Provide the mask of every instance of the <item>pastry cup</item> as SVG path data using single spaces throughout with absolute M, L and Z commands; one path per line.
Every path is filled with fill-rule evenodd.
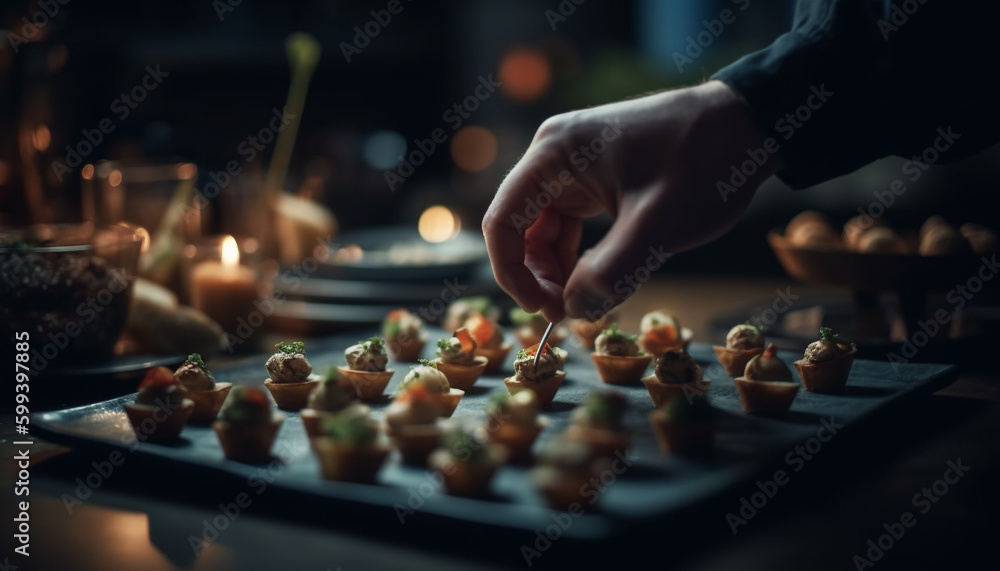
M 622 385 L 631 385 L 639 382 L 652 360 L 652 355 L 624 356 L 616 356 L 596 353 L 591 353 L 592 360 L 602 381 L 607 384 Z
M 744 411 L 752 414 L 775 415 L 787 412 L 800 388 L 798 383 L 790 382 L 751 380 L 741 376 L 734 379 L 735 385 L 740 396 L 742 406 Z
M 313 449 L 319 460 L 323 478 L 329 480 L 344 481 L 362 483 L 374 483 L 378 473 L 391 449 L 385 444 L 381 442 L 370 448 L 350 446 L 339 443 L 328 437 L 320 437 L 313 440 Z
M 303 408 L 300 413 L 300 418 L 307 436 L 311 441 L 321 435 L 321 430 L 323 421 L 334 416 L 334 414 L 325 411 L 308 408 Z
M 211 424 L 219 438 L 225 456 L 230 460 L 247 463 L 256 463 L 265 462 L 270 459 L 270 450 L 279 429 L 287 416 L 279 411 L 273 411 L 270 422 L 263 423 L 234 423 L 219 419 Z
M 416 466 L 427 466 L 428 456 L 439 447 L 442 431 L 437 424 L 404 425 L 395 429 L 391 427 L 387 430 L 391 440 L 396 448 L 400 453 L 403 463 Z
M 421 355 L 428 339 L 428 334 L 424 331 L 420 331 L 419 335 L 415 338 L 409 339 L 405 342 L 401 343 L 398 338 L 385 340 L 390 354 L 398 361 L 409 362 L 416 362 Z
M 443 361 L 439 358 L 433 360 L 437 367 L 447 378 L 450 386 L 464 391 L 472 387 L 485 370 L 488 364 L 488 359 L 483 356 L 477 356 L 472 365 L 460 364 L 456 364 Z
M 633 436 L 630 432 L 611 430 L 571 424 L 563 432 L 562 437 L 567 441 L 584 443 L 589 448 L 592 458 L 609 457 L 614 457 L 616 452 L 625 452 L 632 444 Z
M 566 376 L 566 372 L 559 370 L 551 378 L 536 382 L 522 382 L 513 377 L 504 378 L 504 383 L 510 394 L 513 395 L 523 390 L 529 389 L 535 392 L 540 407 L 548 407 L 552 402 L 558 389 L 563 382 Z
M 191 399 L 183 398 L 178 409 L 171 410 L 162 408 L 158 406 L 143 405 L 132 402 L 124 405 L 125 412 L 132 426 L 138 440 L 159 443 L 168 443 L 176 441 L 195 408 L 195 404 Z
M 650 375 L 641 379 L 648 391 L 655 407 L 659 408 L 670 402 L 674 398 L 679 396 L 684 397 L 690 394 L 695 395 L 704 395 L 707 391 L 712 381 L 707 379 L 686 383 L 663 383 L 654 375 Z
M 693 338 L 693 332 L 688 328 L 682 327 L 679 340 L 670 344 L 657 343 L 647 339 L 645 335 L 640 335 L 637 341 L 640 347 L 645 353 L 650 354 L 658 358 L 668 351 L 679 349 L 687 350 Z
M 532 458 L 531 449 L 538 436 L 548 424 L 548 419 L 540 416 L 533 427 L 526 427 L 508 423 L 499 423 L 493 426 L 484 427 L 487 437 L 493 444 L 504 448 L 507 453 L 507 461 L 512 464 L 530 464 Z
M 500 347 L 492 348 L 478 346 L 475 351 L 477 356 L 482 356 L 487 358 L 487 365 L 485 369 L 485 373 L 491 373 L 500 369 L 507 357 L 512 347 L 511 343 L 503 343 Z
M 438 394 L 433 395 L 438 402 L 441 408 L 441 416 L 445 418 L 450 418 L 453 414 L 465 393 L 463 390 L 452 387 L 448 393 Z
M 321 382 L 317 379 L 291 383 L 277 383 L 269 378 L 264 381 L 264 385 L 270 392 L 277 406 L 282 409 L 295 411 L 306 407 L 309 395 Z
M 369 401 L 378 400 L 383 394 L 395 370 L 390 369 L 383 371 L 371 371 L 355 370 L 343 365 L 337 368 L 342 377 L 347 380 L 351 384 L 359 398 L 364 401 Z
M 491 481 L 498 468 L 506 460 L 504 451 L 490 448 L 491 460 L 487 463 L 476 463 L 463 461 L 445 449 L 438 449 L 431 454 L 428 463 L 431 468 L 437 470 L 442 474 L 445 487 L 450 494 L 454 495 L 472 497 L 481 497 L 489 495 Z
M 529 332 L 523 331 L 519 328 L 515 330 L 515 335 L 524 348 L 529 348 L 540 343 L 542 335 L 533 331 Z M 560 327 L 555 327 L 546 343 L 550 346 L 555 346 L 561 344 L 565 337 L 564 331 L 559 331 Z
M 856 352 L 856 349 L 831 361 L 816 363 L 811 363 L 803 359 L 793 362 L 801 378 L 802 384 L 807 391 L 818 393 L 842 393 L 846 385 Z
M 728 375 L 735 377 L 742 375 L 744 373 L 747 363 L 755 356 L 763 353 L 764 347 L 748 349 L 737 349 L 720 346 L 713 346 L 713 350 L 719 362 L 723 367 Z
M 222 406 L 232 387 L 232 383 L 226 382 L 217 383 L 214 389 L 198 391 L 181 388 L 181 394 L 186 398 L 194 402 L 194 408 L 188 420 L 189 423 L 196 424 L 210 424 L 217 416 Z
M 665 454 L 673 454 L 689 457 L 703 457 L 709 455 L 713 447 L 719 421 L 690 421 L 680 422 L 666 418 L 662 411 L 656 410 L 650 413 L 649 419 L 659 445 L 660 450 Z

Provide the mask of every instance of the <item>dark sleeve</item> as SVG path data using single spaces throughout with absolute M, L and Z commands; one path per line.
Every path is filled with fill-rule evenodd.
M 804 188 L 847 173 L 886 155 L 898 155 L 931 163 L 946 162 L 974 154 L 1000 139 L 1000 118 L 993 72 L 997 50 L 999 3 L 968 0 L 835 0 L 798 0 L 792 29 L 765 49 L 747 55 L 713 75 L 743 97 L 759 125 L 779 143 L 785 166 L 777 176 L 794 188 Z

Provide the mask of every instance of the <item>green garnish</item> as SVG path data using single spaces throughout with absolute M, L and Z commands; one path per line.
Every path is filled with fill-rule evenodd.
M 384 324 L 383 329 L 383 336 L 388 339 L 393 339 L 399 336 L 401 328 L 400 324 L 398 320 L 394 321 L 388 321 Z
M 207 368 L 203 359 L 201 355 L 197 353 L 188 354 L 187 361 L 194 364 L 202 369 L 207 371 Z
M 385 347 L 385 342 L 381 337 L 373 336 L 364 341 L 363 341 L 358 344 L 365 344 L 367 349 L 375 349 L 379 351 L 384 351 Z
M 632 335 L 625 333 L 619 329 L 616 323 L 612 323 L 609 327 L 603 330 L 601 334 L 613 339 L 620 339 L 634 341 L 638 338 L 638 335 Z
M 305 349 L 304 342 L 300 341 L 294 341 L 292 342 L 278 342 L 275 346 L 279 351 L 288 354 L 305 354 Z
M 359 447 L 368 447 L 375 443 L 378 433 L 368 418 L 364 416 L 346 415 L 336 415 L 323 422 L 323 433 L 328 437 L 337 442 Z
M 520 349 L 516 355 L 516 359 L 519 360 L 531 357 L 533 357 L 533 355 L 529 353 L 527 349 Z
M 445 351 L 451 349 L 451 342 L 450 338 L 444 338 L 437 341 L 437 346 L 440 351 Z
M 324 377 L 326 381 L 336 381 L 340 378 L 341 374 L 339 370 L 336 366 L 330 366 L 326 371 Z
M 484 464 L 489 462 L 491 458 L 487 447 L 484 442 L 471 433 L 463 430 L 457 430 L 446 433 L 442 440 L 443 447 L 447 449 L 455 456 L 465 462 Z
M 839 335 L 833 332 L 832 328 L 826 327 L 821 327 L 819 331 L 820 340 L 824 341 L 828 341 L 837 342 Z
M 421 358 L 417 360 L 420 365 L 436 369 L 438 368 L 436 363 L 426 359 Z

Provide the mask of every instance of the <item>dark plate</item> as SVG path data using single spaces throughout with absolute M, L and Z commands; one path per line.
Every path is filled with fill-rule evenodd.
M 454 238 L 441 243 L 430 243 L 423 240 L 415 228 L 403 227 L 385 227 L 368 229 L 343 234 L 337 238 L 337 245 L 341 248 L 358 245 L 365 253 L 359 260 L 348 262 L 334 262 L 338 258 L 336 250 L 323 266 L 322 274 L 326 277 L 350 280 L 393 281 L 438 281 L 446 279 L 461 279 L 470 274 L 487 259 L 484 240 L 480 234 L 461 230 Z M 421 254 L 393 256 L 388 253 L 393 247 L 404 247 L 419 248 Z
M 880 415 L 912 395 L 937 390 L 956 380 L 957 368 L 948 365 L 902 364 L 895 369 L 888 363 L 856 360 L 845 395 L 821 395 L 800 391 L 787 418 L 762 418 L 743 414 L 732 379 L 724 374 L 707 344 L 693 343 L 690 352 L 705 368 L 706 378 L 713 379 L 709 392 L 713 404 L 723 412 L 714 456 L 702 462 L 661 455 L 647 420 L 653 405 L 644 386 L 618 387 L 631 403 L 624 423 L 636 436 L 622 475 L 609 475 L 606 491 L 594 495 L 599 511 L 579 517 L 563 534 L 579 539 L 609 539 L 656 520 L 657 525 L 682 515 L 688 509 L 738 489 L 753 493 L 753 478 L 783 462 L 790 450 L 814 436 L 827 419 L 845 426 L 841 431 L 861 430 L 862 421 Z M 553 514 L 530 484 L 525 468 L 504 467 L 496 474 L 490 499 L 465 499 L 444 494 L 426 470 L 403 467 L 393 454 L 378 476 L 378 486 L 323 481 L 297 414 L 291 412 L 280 431 L 273 451 L 284 463 L 268 467 L 248 465 L 226 460 L 211 428 L 187 427 L 179 444 L 171 446 L 128 442 L 132 433 L 121 407 L 134 396 L 128 395 L 110 401 L 34 416 L 32 423 L 38 436 L 75 447 L 134 448 L 134 453 L 171 462 L 180 478 L 187 468 L 195 474 L 206 469 L 239 485 L 268 472 L 269 486 L 306 499 L 314 505 L 325 504 L 324 513 L 344 515 L 360 511 L 385 526 L 398 526 L 401 516 L 432 519 L 461 536 L 471 524 L 489 529 L 531 533 L 551 523 Z M 599 381 L 588 354 L 571 344 L 566 383 L 560 389 L 552 411 L 545 413 L 552 421 L 539 440 L 551 440 L 568 422 L 571 409 L 594 388 L 608 388 Z M 500 373 L 482 378 L 463 398 L 453 418 L 482 423 L 489 393 L 505 390 Z M 354 333 L 311 342 L 308 349 L 315 371 L 343 362 L 343 349 L 365 335 Z M 264 375 L 263 356 L 214 372 L 218 381 L 260 383 Z M 407 364 L 392 363 L 396 372 L 388 392 L 392 392 L 407 370 Z M 423 356 L 431 357 L 433 341 L 444 333 L 434 329 Z M 377 419 L 385 413 L 385 403 L 372 406 Z M 420 502 L 411 515 L 406 506 L 413 505 L 415 493 Z M 789 364 L 799 356 L 789 353 L 781 355 Z M 843 436 L 845 446 L 858 440 Z
M 186 355 L 137 355 L 133 356 L 117 356 L 104 363 L 38 371 L 38 378 L 50 381 L 88 382 L 97 379 L 120 381 L 135 380 L 140 379 L 148 369 L 159 366 L 176 367 L 185 360 Z

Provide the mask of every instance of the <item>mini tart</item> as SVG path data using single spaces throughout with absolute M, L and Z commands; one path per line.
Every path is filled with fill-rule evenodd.
M 548 419 L 544 417 L 538 417 L 534 426 L 528 427 L 507 423 L 499 424 L 492 428 L 487 426 L 485 430 L 487 437 L 493 444 L 504 448 L 507 452 L 507 461 L 512 464 L 530 464 L 532 457 L 531 449 L 538 436 L 548 426 Z
M 498 347 L 492 348 L 488 347 L 478 346 L 475 350 L 475 355 L 486 357 L 487 363 L 485 370 L 486 373 L 496 372 L 504 363 L 512 347 L 511 343 L 506 342 Z
M 355 370 L 343 365 L 336 367 L 343 379 L 345 379 L 352 385 L 358 396 L 363 401 L 369 401 L 378 400 L 383 394 L 389 382 L 395 371 L 391 369 L 384 371 L 371 371 Z
M 575 472 L 546 467 L 541 467 L 532 471 L 531 477 L 536 489 L 544 496 L 549 506 L 556 509 L 565 510 L 575 504 L 585 511 L 595 510 L 596 496 L 585 496 L 582 491 L 592 487 L 591 481 L 595 475 L 587 471 Z
M 812 363 L 805 359 L 801 359 L 794 362 L 802 382 L 803 387 L 808 391 L 818 393 L 839 393 L 844 391 L 857 349 L 853 347 L 850 352 L 844 354 L 833 360 L 816 363 Z
M 713 350 L 719 362 L 723 367 L 728 375 L 735 377 L 742 375 L 748 362 L 755 356 L 764 353 L 764 347 L 757 347 L 750 349 L 738 349 L 721 346 L 713 346 Z
M 630 385 L 637 384 L 652 361 L 653 356 L 649 354 L 633 356 L 619 356 L 609 355 L 593 352 L 591 357 L 601 379 L 604 383 L 616 385 Z
M 390 451 L 389 445 L 380 443 L 370 447 L 359 447 L 342 444 L 328 437 L 322 436 L 313 440 L 313 449 L 319 460 L 323 478 L 329 480 L 363 483 L 374 483 L 378 473 L 385 461 Z
M 438 449 L 431 454 L 428 463 L 431 468 L 440 471 L 443 477 L 445 487 L 450 494 L 469 497 L 481 497 L 489 495 L 491 481 L 500 465 L 504 464 L 505 454 L 502 450 L 491 449 L 489 451 L 491 458 L 489 463 L 464 462 L 454 456 L 450 451 L 443 449 Z
M 250 463 L 259 463 L 268 461 L 270 457 L 270 450 L 279 429 L 287 416 L 279 411 L 273 411 L 270 422 L 262 423 L 234 423 L 220 419 L 213 422 L 212 426 L 218 436 L 224 453 L 227 459 L 239 462 Z
M 464 391 L 472 387 L 485 370 L 488 364 L 488 359 L 483 356 L 476 356 L 472 365 L 450 363 L 437 358 L 432 361 L 437 367 L 447 378 L 450 386 Z
M 233 385 L 227 381 L 222 383 L 216 383 L 215 388 L 208 390 L 201 391 L 189 390 L 181 386 L 180 391 L 184 398 L 189 399 L 194 402 L 194 409 L 188 421 L 190 424 L 209 424 L 216 419 L 221 408 Z
M 654 375 L 650 375 L 641 379 L 642 383 L 646 386 L 655 407 L 659 408 L 667 404 L 675 397 L 684 397 L 688 394 L 704 395 L 707 391 L 712 381 L 705 379 L 684 383 L 665 383 L 661 381 Z
M 772 381 L 748 379 L 744 375 L 733 379 L 740 397 L 742 406 L 744 411 L 752 414 L 775 415 L 787 412 L 800 388 L 799 384 L 794 382 Z
M 419 424 L 402 426 L 395 429 L 389 426 L 388 431 L 390 439 L 400 454 L 403 463 L 416 466 L 426 466 L 430 454 L 439 446 L 442 434 L 440 427 L 436 423 L 430 424 Z
M 309 395 L 320 383 L 320 379 L 310 379 L 305 381 L 290 383 L 276 383 L 269 378 L 264 381 L 264 385 L 271 394 L 277 406 L 282 409 L 289 410 L 300 410 L 306 407 Z
M 525 389 L 529 389 L 534 391 L 538 400 L 539 406 L 542 408 L 548 407 L 552 402 L 558 389 L 566 378 L 566 371 L 559 370 L 551 377 L 541 381 L 533 381 L 525 382 L 517 380 L 516 377 L 509 377 L 504 379 L 504 383 L 510 394 L 513 395 Z
M 157 406 L 146 405 L 133 402 L 124 405 L 125 412 L 139 440 L 160 443 L 168 443 L 176 441 L 195 408 L 195 403 L 190 399 L 184 397 L 179 408 L 172 410 L 163 409 Z M 168 415 L 161 421 L 157 420 L 157 416 L 162 416 L 161 411 Z
M 514 331 L 516 336 L 525 349 L 529 348 L 540 343 L 542 334 L 532 332 L 528 333 L 521 330 L 521 328 L 518 328 Z M 550 346 L 554 347 L 560 344 L 565 339 L 565 335 L 559 331 L 560 327 L 555 327 L 546 343 Z
M 646 353 L 654 356 L 658 358 L 668 351 L 679 349 L 687 350 L 693 338 L 693 333 L 691 329 L 682 326 L 680 333 L 680 339 L 673 343 L 669 344 L 663 344 L 649 340 L 645 334 L 639 335 L 637 342 L 641 349 Z
M 409 340 L 405 343 L 400 343 L 397 338 L 389 339 L 385 339 L 388 350 L 395 360 L 406 362 L 416 362 L 421 355 L 428 339 L 428 334 L 424 331 L 420 331 L 417 337 Z
M 307 436 L 311 441 L 321 435 L 321 427 L 324 420 L 335 415 L 326 411 L 317 410 L 309 408 L 303 408 L 300 413 L 300 418 Z
M 718 420 L 708 420 L 694 421 L 688 420 L 678 421 L 668 418 L 663 410 L 654 410 L 649 414 L 650 423 L 656 436 L 661 451 L 665 454 L 672 454 L 689 457 L 704 457 L 709 455 L 713 447 L 718 425 Z
M 574 424 L 570 424 L 561 435 L 566 441 L 577 442 L 587 445 L 593 458 L 606 457 L 614 457 L 617 451 L 623 452 L 632 445 L 633 435 L 626 431 L 612 430 Z

